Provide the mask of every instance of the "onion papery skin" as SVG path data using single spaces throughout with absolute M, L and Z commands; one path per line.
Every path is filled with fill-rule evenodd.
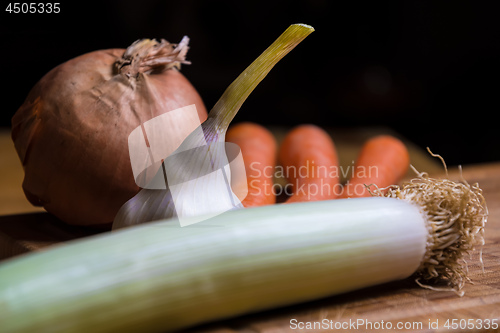
M 126 49 L 109 49 L 87 53 L 59 65 L 44 76 L 32 89 L 27 98 L 12 119 L 12 138 L 24 169 L 25 175 L 22 187 L 27 198 L 33 205 L 41 206 L 66 223 L 80 225 L 97 225 L 111 223 L 120 207 L 140 190 L 133 177 L 128 147 L 128 136 L 132 130 L 156 116 L 195 103 L 201 123 L 207 118 L 207 112 L 201 97 L 190 82 L 174 67 L 138 72 L 131 76 L 116 65 Z

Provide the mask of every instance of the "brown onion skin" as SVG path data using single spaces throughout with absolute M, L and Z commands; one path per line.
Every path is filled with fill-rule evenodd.
M 175 67 L 159 73 L 144 74 L 140 72 L 135 78 L 117 73 L 114 62 L 123 55 L 125 49 L 110 49 L 87 53 L 61 64 L 49 72 L 33 87 L 24 103 L 12 118 L 12 138 L 26 174 L 22 186 L 27 199 L 34 205 L 41 206 L 64 222 L 77 225 L 99 225 L 111 223 L 120 207 L 141 189 L 135 184 L 128 152 L 128 134 L 142 123 L 163 113 L 195 103 L 201 123 L 207 118 L 207 111 L 200 96 L 188 80 Z M 160 103 L 153 103 L 146 98 L 130 98 L 144 90 L 146 86 L 157 90 Z

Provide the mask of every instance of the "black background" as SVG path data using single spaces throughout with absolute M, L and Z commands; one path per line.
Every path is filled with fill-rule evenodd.
M 487 5 L 478 1 L 398 1 L 393 2 L 325 1 L 157 1 L 62 1 L 60 14 L 10 14 L 5 11 L 9 2 L 2 2 L 0 19 L 2 100 L 0 126 L 10 126 L 10 119 L 25 98 L 31 87 L 49 70 L 68 59 L 93 50 L 118 47 L 125 48 L 138 38 L 163 38 L 175 43 L 187 34 L 191 40 L 188 58 L 192 63 L 181 70 L 197 89 L 210 109 L 234 78 L 293 22 L 311 24 L 317 30 L 279 63 L 251 95 L 236 117 L 236 121 L 250 120 L 267 125 L 295 125 L 308 122 L 330 127 L 387 126 L 423 147 L 430 146 L 433 151 L 442 154 L 449 164 L 465 164 L 500 160 L 500 139 L 497 117 L 499 103 L 498 94 L 500 86 L 500 22 L 494 0 Z

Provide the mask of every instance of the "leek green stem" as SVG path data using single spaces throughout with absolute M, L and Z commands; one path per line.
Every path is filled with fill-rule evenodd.
M 267 75 L 276 64 L 310 34 L 314 31 L 313 27 L 303 24 L 294 24 L 289 27 L 255 60 L 241 73 L 225 91 L 213 108 L 209 114 L 209 118 L 213 118 L 219 131 L 225 131 L 247 98 L 256 87 Z

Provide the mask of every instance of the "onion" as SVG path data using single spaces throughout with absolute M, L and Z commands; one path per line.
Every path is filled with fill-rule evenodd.
M 225 142 L 225 135 L 231 122 L 247 98 L 278 62 L 315 30 L 307 24 L 292 24 L 258 57 L 232 82 L 211 110 L 206 121 L 192 131 L 176 150 L 167 155 L 159 155 L 162 157 L 153 177 L 144 177 L 150 180 L 138 194 L 124 204 L 115 217 L 112 228 L 117 229 L 162 219 L 177 218 L 181 226 L 199 222 L 192 218 L 197 216 L 204 220 L 209 216 L 213 217 L 228 211 L 243 208 L 241 202 L 247 195 L 247 179 L 243 159 L 238 146 Z M 153 142 L 166 142 L 158 134 Z M 151 158 L 153 166 L 159 161 Z
M 56 67 L 43 77 L 32 89 L 24 103 L 12 118 L 12 138 L 25 171 L 23 190 L 28 200 L 34 205 L 41 206 L 64 222 L 82 225 L 111 223 L 119 208 L 139 191 L 133 177 L 128 148 L 128 136 L 132 130 L 156 116 L 192 104 L 196 106 L 200 123 L 206 119 L 207 113 L 201 98 L 193 86 L 178 70 L 181 64 L 186 64 L 185 56 L 188 49 L 188 38 L 184 37 L 179 44 L 171 44 L 164 40 L 158 41 L 146 39 L 135 42 L 127 49 L 112 49 L 96 51 L 79 56 Z M 184 125 L 181 120 L 178 125 L 181 130 L 172 131 L 172 135 L 178 136 L 173 141 L 181 143 L 192 130 L 191 126 L 182 132 Z

